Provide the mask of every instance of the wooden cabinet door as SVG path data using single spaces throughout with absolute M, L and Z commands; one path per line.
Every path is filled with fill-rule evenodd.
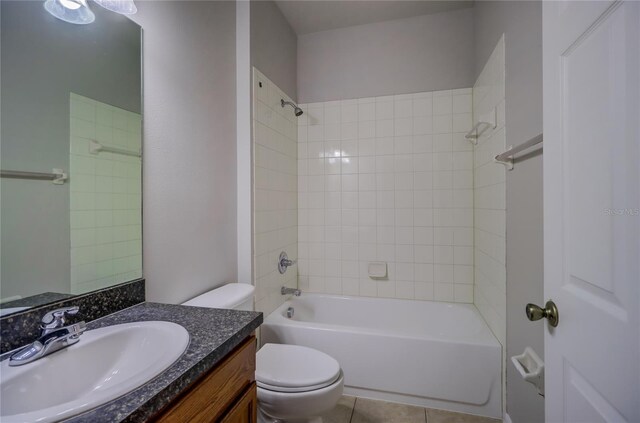
M 180 398 L 169 405 L 154 419 L 154 423 L 208 423 L 224 421 L 230 413 L 225 414 L 225 410 L 235 410 L 239 404 L 239 399 L 244 400 L 248 393 L 252 392 L 255 399 L 255 372 L 256 338 L 252 336 L 232 352 L 215 368 L 207 375 L 194 383 Z M 255 420 L 229 420 L 233 422 L 255 422 Z
M 247 390 L 244 395 L 240 398 L 230 411 L 221 419 L 220 423 L 257 423 L 257 392 L 256 385 L 254 382 Z

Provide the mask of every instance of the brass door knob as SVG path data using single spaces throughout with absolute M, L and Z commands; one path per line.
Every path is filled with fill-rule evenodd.
M 526 305 L 526 312 L 527 318 L 531 321 L 536 321 L 541 319 L 546 318 L 552 327 L 557 327 L 559 319 L 559 315 L 557 307 L 553 301 L 550 300 L 546 302 L 544 309 L 534 304 L 530 303 Z

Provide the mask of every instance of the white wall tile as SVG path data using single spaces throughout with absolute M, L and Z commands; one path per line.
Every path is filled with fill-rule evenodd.
M 441 96 L 438 96 L 433 99 L 433 116 L 444 115 L 448 115 L 453 113 L 452 108 L 452 97 L 449 95 L 445 95 Z M 469 101 L 470 103 L 470 98 Z
M 394 135 L 394 119 L 377 119 L 375 126 L 375 133 L 377 138 L 384 137 L 390 137 Z
M 141 160 L 137 157 L 108 153 L 90 154 L 89 149 L 89 140 L 94 139 L 108 146 L 115 146 L 137 152 L 141 150 L 141 115 L 121 109 L 72 93 L 70 97 L 70 175 L 71 281 L 71 292 L 78 294 L 137 278 L 142 277 L 141 206 Z
M 306 154 L 298 154 L 298 188 L 299 256 L 301 260 L 298 270 L 299 286 L 318 292 L 426 300 L 473 302 L 473 150 L 462 143 L 460 134 L 454 132 L 454 127 L 461 131 L 471 122 L 472 99 L 471 89 L 320 103 L 308 105 L 308 120 L 298 120 L 298 136 L 303 133 Z M 388 280 L 371 280 L 367 274 L 367 263 L 376 260 L 386 261 L 388 265 Z
M 433 116 L 433 109 L 432 96 L 426 97 L 413 98 L 413 109 L 412 107 L 413 116 Z
M 315 258 L 324 257 L 325 185 L 334 188 L 339 193 L 340 181 L 329 177 L 340 178 L 340 168 L 334 175 L 326 176 L 326 167 L 331 166 L 325 158 L 327 149 L 331 149 L 336 142 L 340 150 L 340 123 L 342 112 L 339 104 L 326 104 L 300 105 L 306 112 L 297 119 L 290 109 L 282 109 L 278 103 L 269 101 L 269 96 L 276 98 L 287 98 L 285 94 L 258 70 L 254 69 L 254 129 L 253 133 L 254 169 L 254 256 L 255 267 L 254 282 L 256 288 L 255 309 L 268 314 L 280 305 L 286 298 L 280 294 L 280 286 L 297 287 L 298 283 L 295 267 L 282 275 L 277 271 L 277 259 L 281 251 L 286 251 L 291 259 L 300 258 L 298 267 L 306 276 L 299 281 L 306 289 L 324 290 L 326 285 L 333 293 L 336 287 L 329 282 L 325 284 L 323 262 Z M 324 143 L 328 137 L 334 144 Z M 258 87 L 257 81 L 262 82 L 262 87 Z M 309 224 L 319 225 L 310 229 Z M 298 213 L 299 207 L 306 213 Z M 298 246 L 299 239 L 305 244 Z M 319 276 L 312 279 L 309 275 Z
M 358 121 L 374 121 L 376 118 L 376 111 L 375 102 L 366 103 L 358 104 Z
M 493 157 L 506 149 L 504 119 L 505 108 L 504 89 L 505 81 L 504 38 L 501 38 L 480 75 L 473 89 L 473 115 L 477 117 L 496 109 L 498 126 L 482 134 L 475 149 L 473 163 L 474 182 L 473 191 L 475 212 L 474 221 L 475 234 L 457 233 L 459 245 L 467 244 L 470 238 L 475 238 L 474 247 L 474 302 L 501 344 L 505 346 L 506 328 L 505 314 L 506 292 L 506 272 L 505 261 L 506 257 L 505 184 L 506 179 L 505 168 L 493 163 Z M 469 276 L 464 274 L 466 270 L 461 268 L 455 277 L 461 282 L 468 280 Z M 464 112 L 464 99 L 458 98 L 456 102 L 456 112 Z M 468 295 L 463 285 L 456 285 L 458 296 L 462 298 Z M 461 167 L 466 165 L 470 158 L 463 156 L 456 156 Z M 459 179 L 454 183 L 461 187 L 467 184 L 466 180 Z M 461 258 L 462 250 L 456 250 Z M 470 201 L 466 198 L 460 201 Z M 465 256 L 464 261 L 470 260 Z
M 377 121 L 389 119 L 394 119 L 394 104 L 392 100 L 386 101 L 387 97 L 381 97 L 376 99 L 375 110 L 376 111 L 375 118 Z

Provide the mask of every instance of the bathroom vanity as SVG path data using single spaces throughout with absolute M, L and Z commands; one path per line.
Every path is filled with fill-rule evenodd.
M 87 324 L 90 329 L 135 321 L 148 321 L 163 320 L 179 324 L 189 332 L 190 341 L 183 355 L 170 367 L 155 378 L 123 397 L 70 419 L 69 422 L 94 422 L 98 421 L 121 422 L 155 421 L 160 422 L 254 422 L 256 409 L 255 366 L 256 340 L 253 333 L 263 321 L 262 313 L 245 311 L 193 307 L 153 303 L 143 303 Z
M 3 403 L 0 420 L 10 422 L 28 421 L 38 419 L 44 422 L 64 421 L 77 423 L 82 422 L 255 422 L 257 407 L 255 376 L 256 352 L 256 340 L 254 333 L 263 320 L 261 312 L 205 308 L 144 302 L 88 322 L 86 331 L 74 345 L 36 361 L 17 367 L 8 367 L 0 380 L 3 386 L 3 400 L 16 397 L 11 404 Z M 154 366 L 158 359 L 179 344 L 181 353 L 166 363 L 164 370 L 149 376 L 142 382 L 131 385 L 131 380 L 146 367 Z M 31 383 L 30 374 L 64 378 L 68 382 L 60 386 L 53 400 L 39 384 Z M 143 327 L 160 328 L 168 326 L 180 329 L 161 333 L 159 338 Z M 128 386 L 110 400 L 97 399 L 102 393 Z M 14 326 L 26 320 L 15 318 L 4 320 L 5 326 Z M 1 365 L 6 367 L 10 353 L 3 355 Z
M 180 421 L 203 422 L 256 423 L 257 403 L 255 376 L 256 336 L 250 336 L 232 352 L 218 365 L 200 379 L 195 382 L 178 398 L 164 408 L 154 420 L 158 422 L 165 423 Z

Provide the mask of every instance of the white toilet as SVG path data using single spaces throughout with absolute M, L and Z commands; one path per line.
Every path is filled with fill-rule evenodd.
M 321 415 L 335 407 L 342 394 L 344 382 L 340 365 L 334 358 L 320 351 L 302 346 L 282 344 L 265 344 L 256 354 L 256 378 L 258 402 L 258 421 L 265 423 L 277 422 L 292 423 L 322 423 Z M 252 311 L 254 286 L 247 284 L 231 283 L 203 294 L 184 303 L 183 305 L 214 308 L 222 308 Z

